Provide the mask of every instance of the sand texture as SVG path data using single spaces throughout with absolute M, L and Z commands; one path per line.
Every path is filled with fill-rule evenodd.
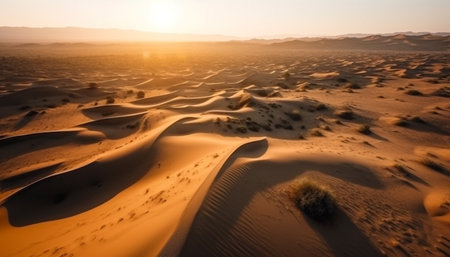
M 0 257 L 27 256 L 106 256 L 110 257 L 143 256 L 450 256 L 450 56 L 448 52 L 330 51 L 299 51 L 282 42 L 281 47 L 230 43 L 206 44 L 175 44 L 147 47 L 143 44 L 133 47 L 105 45 L 0 46 Z M 335 215 L 324 221 L 314 220 L 298 209 L 292 198 L 295 182 L 306 177 L 331 189 L 336 206 Z

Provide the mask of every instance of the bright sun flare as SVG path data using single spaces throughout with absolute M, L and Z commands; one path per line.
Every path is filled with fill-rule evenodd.
M 168 32 L 175 27 L 178 14 L 178 11 L 175 5 L 169 1 L 159 1 L 154 3 L 151 7 L 151 24 L 154 29 L 161 32 Z

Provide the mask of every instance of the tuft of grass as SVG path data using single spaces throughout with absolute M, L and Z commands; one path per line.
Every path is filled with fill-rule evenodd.
M 370 131 L 370 126 L 366 124 L 361 125 L 357 130 L 360 133 L 365 134 L 367 135 L 372 133 L 371 129 Z
M 321 103 L 317 105 L 315 109 L 319 111 L 326 110 L 327 108 L 325 104 Z
M 418 116 L 414 116 L 410 118 L 409 119 L 409 120 L 414 122 L 417 123 L 426 124 L 426 123 L 423 119 Z
M 312 129 L 310 133 L 312 136 L 318 137 L 322 137 L 324 136 L 322 132 L 318 129 Z
M 138 91 L 136 97 L 136 98 L 141 99 L 145 97 L 145 92 L 143 91 Z
M 110 96 L 109 95 L 106 99 L 106 103 L 109 104 L 113 104 L 115 101 L 114 97 Z
M 356 83 L 347 83 L 344 87 L 344 88 L 351 89 L 361 89 L 361 86 Z
M 329 188 L 317 182 L 307 179 L 300 179 L 294 187 L 293 197 L 296 205 L 298 208 L 310 217 L 316 220 L 321 221 L 329 218 L 333 215 L 335 208 L 335 201 L 331 191 Z
M 302 120 L 302 117 L 300 113 L 300 111 L 301 110 L 295 109 L 290 112 L 288 112 L 284 113 L 291 119 L 295 121 L 299 121 Z
M 88 84 L 88 89 L 94 90 L 99 88 L 98 84 L 96 83 L 92 83 L 94 82 Z
M 33 117 L 37 115 L 39 113 L 37 111 L 33 110 L 31 111 L 30 111 L 24 116 L 27 117 Z
M 408 124 L 407 120 L 403 117 L 400 117 L 394 121 L 394 125 L 399 126 L 400 126 L 404 127 L 408 125 Z
M 349 120 L 353 119 L 354 117 L 354 113 L 350 110 L 339 110 L 341 111 L 336 111 L 335 114 L 337 116 L 344 119 Z
M 415 90 L 409 90 L 404 93 L 410 95 L 415 96 L 423 96 L 423 93 L 419 92 L 421 91 Z

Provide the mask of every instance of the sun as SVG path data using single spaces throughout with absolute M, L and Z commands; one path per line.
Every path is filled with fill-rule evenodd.
M 173 30 L 176 24 L 178 16 L 178 11 L 176 5 L 170 1 L 165 0 L 161 0 L 153 3 L 150 7 L 151 12 L 150 17 L 150 21 L 153 29 L 160 32 L 169 32 Z

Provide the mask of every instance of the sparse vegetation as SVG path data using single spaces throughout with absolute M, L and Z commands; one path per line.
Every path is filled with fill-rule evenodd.
M 442 97 L 446 97 L 449 98 L 450 96 L 450 87 L 443 87 L 433 92 L 433 95 Z
M 421 91 L 415 90 L 409 90 L 404 93 L 410 95 L 415 96 L 423 96 L 423 93 L 419 92 Z
M 136 98 L 141 99 L 145 97 L 145 92 L 143 91 L 138 91 L 136 97 Z
M 317 105 L 315 109 L 319 111 L 326 110 L 327 108 L 325 104 L 321 103 Z
M 409 119 L 409 120 L 414 122 L 417 123 L 425 124 L 426 123 L 423 119 L 418 116 L 414 116 L 410 118 Z
M 408 124 L 407 120 L 403 117 L 400 117 L 396 119 L 393 123 L 395 125 L 404 127 L 408 125 Z
M 322 137 L 324 136 L 322 132 L 318 129 L 312 129 L 310 133 L 312 137 L 313 136 L 318 137 Z
M 356 83 L 347 83 L 345 86 L 345 88 L 350 89 L 361 89 L 361 86 Z
M 361 125 L 357 130 L 360 133 L 365 134 L 367 135 L 372 133 L 371 129 L 370 131 L 370 126 L 366 124 Z
M 89 89 L 93 90 L 98 89 L 98 84 L 96 83 L 89 83 L 88 85 L 88 89 Z
M 111 104 L 115 102 L 115 101 L 114 97 L 110 96 L 109 95 L 106 99 L 106 103 L 109 104 Z
M 354 113 L 350 110 L 339 110 L 341 111 L 336 111 L 335 114 L 337 116 L 344 119 L 350 120 L 354 118 Z
M 314 181 L 307 179 L 302 179 L 295 185 L 294 192 L 294 200 L 297 207 L 306 214 L 310 217 L 316 220 L 321 221 L 330 218 L 334 214 L 335 206 L 335 201 L 330 189 L 325 186 L 318 183 Z
M 27 117 L 32 117 L 37 115 L 39 113 L 37 111 L 33 110 L 31 111 L 30 111 L 24 116 Z
M 295 121 L 299 121 L 303 118 L 302 117 L 299 110 L 297 109 L 295 109 L 290 112 L 285 113 L 288 117 Z

